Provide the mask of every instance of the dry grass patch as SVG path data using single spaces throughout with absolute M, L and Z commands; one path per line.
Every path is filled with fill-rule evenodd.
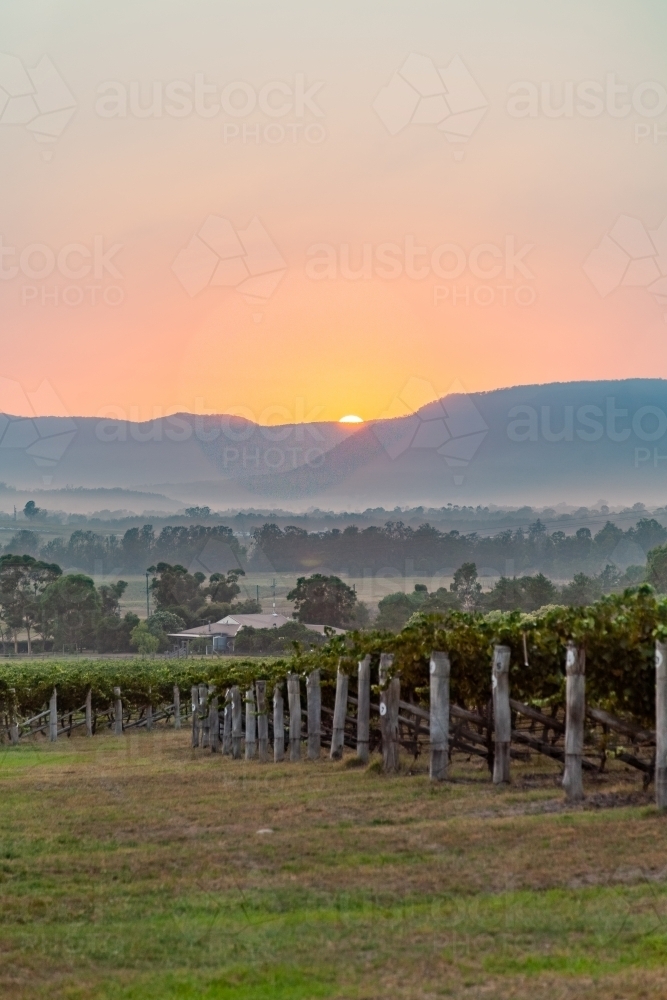
M 157 731 L 5 749 L 0 757 L 0 989 L 15 998 L 189 998 L 280 999 L 426 997 L 636 998 L 667 994 L 667 913 L 665 827 L 635 775 L 619 767 L 589 782 L 587 805 L 575 810 L 564 807 L 555 764 L 533 761 L 516 769 L 511 788 L 494 789 L 483 766 L 457 758 L 450 783 L 431 788 L 421 760 L 393 779 L 339 762 L 261 765 L 190 750 L 188 732 Z

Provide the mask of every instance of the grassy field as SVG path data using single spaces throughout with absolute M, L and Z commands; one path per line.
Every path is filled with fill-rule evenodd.
M 585 808 L 565 808 L 556 768 L 547 761 L 521 765 L 510 789 L 494 789 L 483 765 L 455 760 L 451 783 L 430 788 L 423 760 L 396 778 L 341 763 L 261 765 L 190 750 L 188 730 L 105 736 L 0 750 L 0 995 L 7 997 L 130 1000 L 309 1000 L 313 998 L 423 1000 L 439 997 L 615 1000 L 667 996 L 667 819 L 658 815 L 634 775 L 620 769 L 589 782 Z

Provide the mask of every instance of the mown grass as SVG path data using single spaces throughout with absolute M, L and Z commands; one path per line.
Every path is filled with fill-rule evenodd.
M 587 809 L 565 809 L 553 764 L 536 762 L 516 768 L 513 787 L 502 791 L 491 786 L 482 764 L 456 760 L 451 783 L 432 789 L 421 761 L 396 779 L 329 761 L 278 765 L 230 760 L 189 748 L 188 734 L 162 730 L 0 750 L 0 995 L 65 1000 L 190 1000 L 278 1000 L 464 997 L 599 998 L 667 996 L 667 820 L 657 814 L 634 775 L 620 768 L 589 783 Z

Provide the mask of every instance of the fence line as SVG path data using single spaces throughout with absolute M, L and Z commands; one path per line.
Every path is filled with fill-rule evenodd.
M 320 759 L 323 741 L 333 761 L 342 758 L 345 746 L 355 751 L 360 762 L 368 762 L 371 750 L 380 750 L 384 773 L 399 772 L 401 751 L 417 756 L 428 750 L 430 779 L 437 782 L 447 778 L 449 760 L 453 751 L 485 759 L 497 785 L 510 782 L 511 760 L 526 760 L 531 751 L 542 754 L 562 765 L 566 801 L 577 803 L 584 798 L 583 772 L 602 771 L 610 755 L 643 773 L 645 786 L 655 777 L 656 805 L 667 810 L 667 643 L 655 642 L 656 730 L 650 731 L 586 703 L 585 653 L 570 642 L 566 650 L 566 710 L 554 708 L 551 715 L 510 697 L 510 648 L 494 646 L 490 672 L 491 699 L 487 710 L 474 711 L 449 703 L 450 661 L 445 651 L 432 651 L 429 668 L 429 708 L 400 699 L 400 675 L 393 672 L 393 656 L 381 654 L 378 670 L 378 701 L 371 700 L 371 661 L 368 655 L 358 664 L 356 696 L 349 691 L 350 678 L 340 666 L 336 678 L 334 709 L 322 704 L 321 672 L 316 668 L 306 677 L 306 708 L 301 707 L 301 677 L 293 672 L 287 676 L 288 717 L 287 733 L 282 683 L 274 686 L 272 716 L 268 714 L 266 681 L 256 681 L 244 692 L 245 726 L 239 685 L 227 688 L 220 711 L 218 694 L 212 685 L 192 685 L 189 708 L 182 709 L 181 692 L 175 684 L 172 704 L 154 706 L 151 694 L 136 718 L 124 713 L 121 688 L 115 686 L 108 710 L 93 710 L 90 689 L 83 704 L 58 717 L 58 689 L 52 691 L 48 708 L 26 719 L 19 719 L 12 690 L 5 716 L 4 735 L 13 746 L 28 737 L 44 734 L 51 743 L 83 726 L 88 737 L 105 729 L 119 736 L 133 728 L 153 729 L 159 722 L 179 728 L 191 716 L 191 746 L 238 758 L 268 760 L 271 741 L 274 762 L 284 761 L 287 735 L 290 762 L 301 760 L 301 743 L 306 742 L 308 761 Z

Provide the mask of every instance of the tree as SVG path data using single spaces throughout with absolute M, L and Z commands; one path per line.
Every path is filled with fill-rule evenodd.
M 656 547 L 649 551 L 647 558 L 647 569 L 646 578 L 648 582 L 652 584 L 659 593 L 667 593 L 667 543 Z
M 101 605 L 101 612 L 103 616 L 113 615 L 120 616 L 120 600 L 128 585 L 126 581 L 120 580 L 113 584 L 102 584 L 98 589 Z
M 378 603 L 378 615 L 374 623 L 374 628 L 395 632 L 400 631 L 415 611 L 419 610 L 419 604 L 413 600 L 412 596 L 401 591 L 384 596 Z
M 220 573 L 212 573 L 209 579 L 209 585 L 204 591 L 214 603 L 226 604 L 231 603 L 236 596 L 240 593 L 240 587 L 238 584 L 238 577 L 246 575 L 243 569 L 234 569 L 229 571 L 226 576 Z
M 46 516 L 47 510 L 37 507 L 33 500 L 29 500 L 25 505 L 23 511 L 25 517 L 31 520 L 44 517 Z
M 667 530 L 657 520 L 648 518 L 642 518 L 637 523 L 635 529 L 629 529 L 628 533 L 637 544 L 646 552 L 657 546 L 664 544 L 667 540 Z
M 211 514 L 211 509 L 207 506 L 193 506 L 185 509 L 185 516 L 192 518 L 208 518 Z
M 14 634 L 15 651 L 17 647 L 17 632 L 25 630 L 27 634 L 28 653 L 32 653 L 32 631 L 42 618 L 42 610 L 40 599 L 45 590 L 61 573 L 60 566 L 39 561 L 28 555 L 9 555 L 0 556 L 0 603 L 5 621 Z
M 104 616 L 99 619 L 96 629 L 95 646 L 98 652 L 127 652 L 131 650 L 131 634 L 135 626 L 139 624 L 140 620 L 138 616 L 129 610 L 124 617 L 114 614 Z
M 357 597 L 356 592 L 337 577 L 314 574 L 309 578 L 301 577 L 297 579 L 296 587 L 288 593 L 287 599 L 295 602 L 294 617 L 299 621 L 305 623 L 329 625 L 335 627 L 344 627 L 353 621 Z
M 96 639 L 96 629 L 100 615 L 101 599 L 91 578 L 83 574 L 70 574 L 61 576 L 46 587 L 41 600 L 44 626 L 53 637 L 55 646 L 73 648 L 94 647 Z
M 149 567 L 148 573 L 153 573 L 153 577 L 150 587 L 154 597 L 158 610 L 170 610 L 189 620 L 185 623 L 189 624 L 194 612 L 204 603 L 206 594 L 201 587 L 206 578 L 204 573 L 198 572 L 191 575 L 181 564 L 171 565 L 161 561 L 157 566 Z
M 13 535 L 4 550 L 6 554 L 30 555 L 37 558 L 39 552 L 40 538 L 38 534 L 28 529 L 21 529 Z M 54 561 L 47 553 L 45 561 L 50 562 Z M 41 553 L 43 557 L 45 553 Z
M 145 654 L 157 652 L 160 644 L 159 638 L 150 632 L 148 627 L 145 621 L 140 621 L 132 630 L 130 637 L 130 641 L 140 654 L 145 655 Z
M 101 652 L 122 652 L 130 649 L 130 636 L 132 629 L 140 622 L 138 616 L 128 611 L 123 619 L 121 615 L 120 600 L 128 585 L 125 581 L 120 580 L 115 583 L 102 585 L 97 589 L 100 601 L 100 615 L 96 628 L 96 649 Z
M 602 594 L 602 586 L 597 578 L 588 576 L 583 573 L 577 573 L 574 577 L 571 583 L 564 585 L 561 591 L 561 598 L 568 606 L 586 606 L 599 599 Z
M 480 603 L 482 587 L 478 580 L 477 568 L 475 562 L 465 562 L 456 571 L 450 589 L 456 596 L 463 611 L 473 611 Z
M 158 650 L 162 651 L 168 648 L 172 644 L 168 634 L 184 631 L 186 627 L 186 622 L 178 615 L 166 610 L 157 610 L 145 622 L 147 630 L 158 640 Z
M 520 610 L 527 612 L 534 611 L 546 605 L 556 603 L 558 596 L 558 589 L 552 581 L 541 573 L 534 576 L 526 576 L 518 578 L 501 577 L 488 594 L 484 596 L 484 605 L 490 609 L 505 611 Z

